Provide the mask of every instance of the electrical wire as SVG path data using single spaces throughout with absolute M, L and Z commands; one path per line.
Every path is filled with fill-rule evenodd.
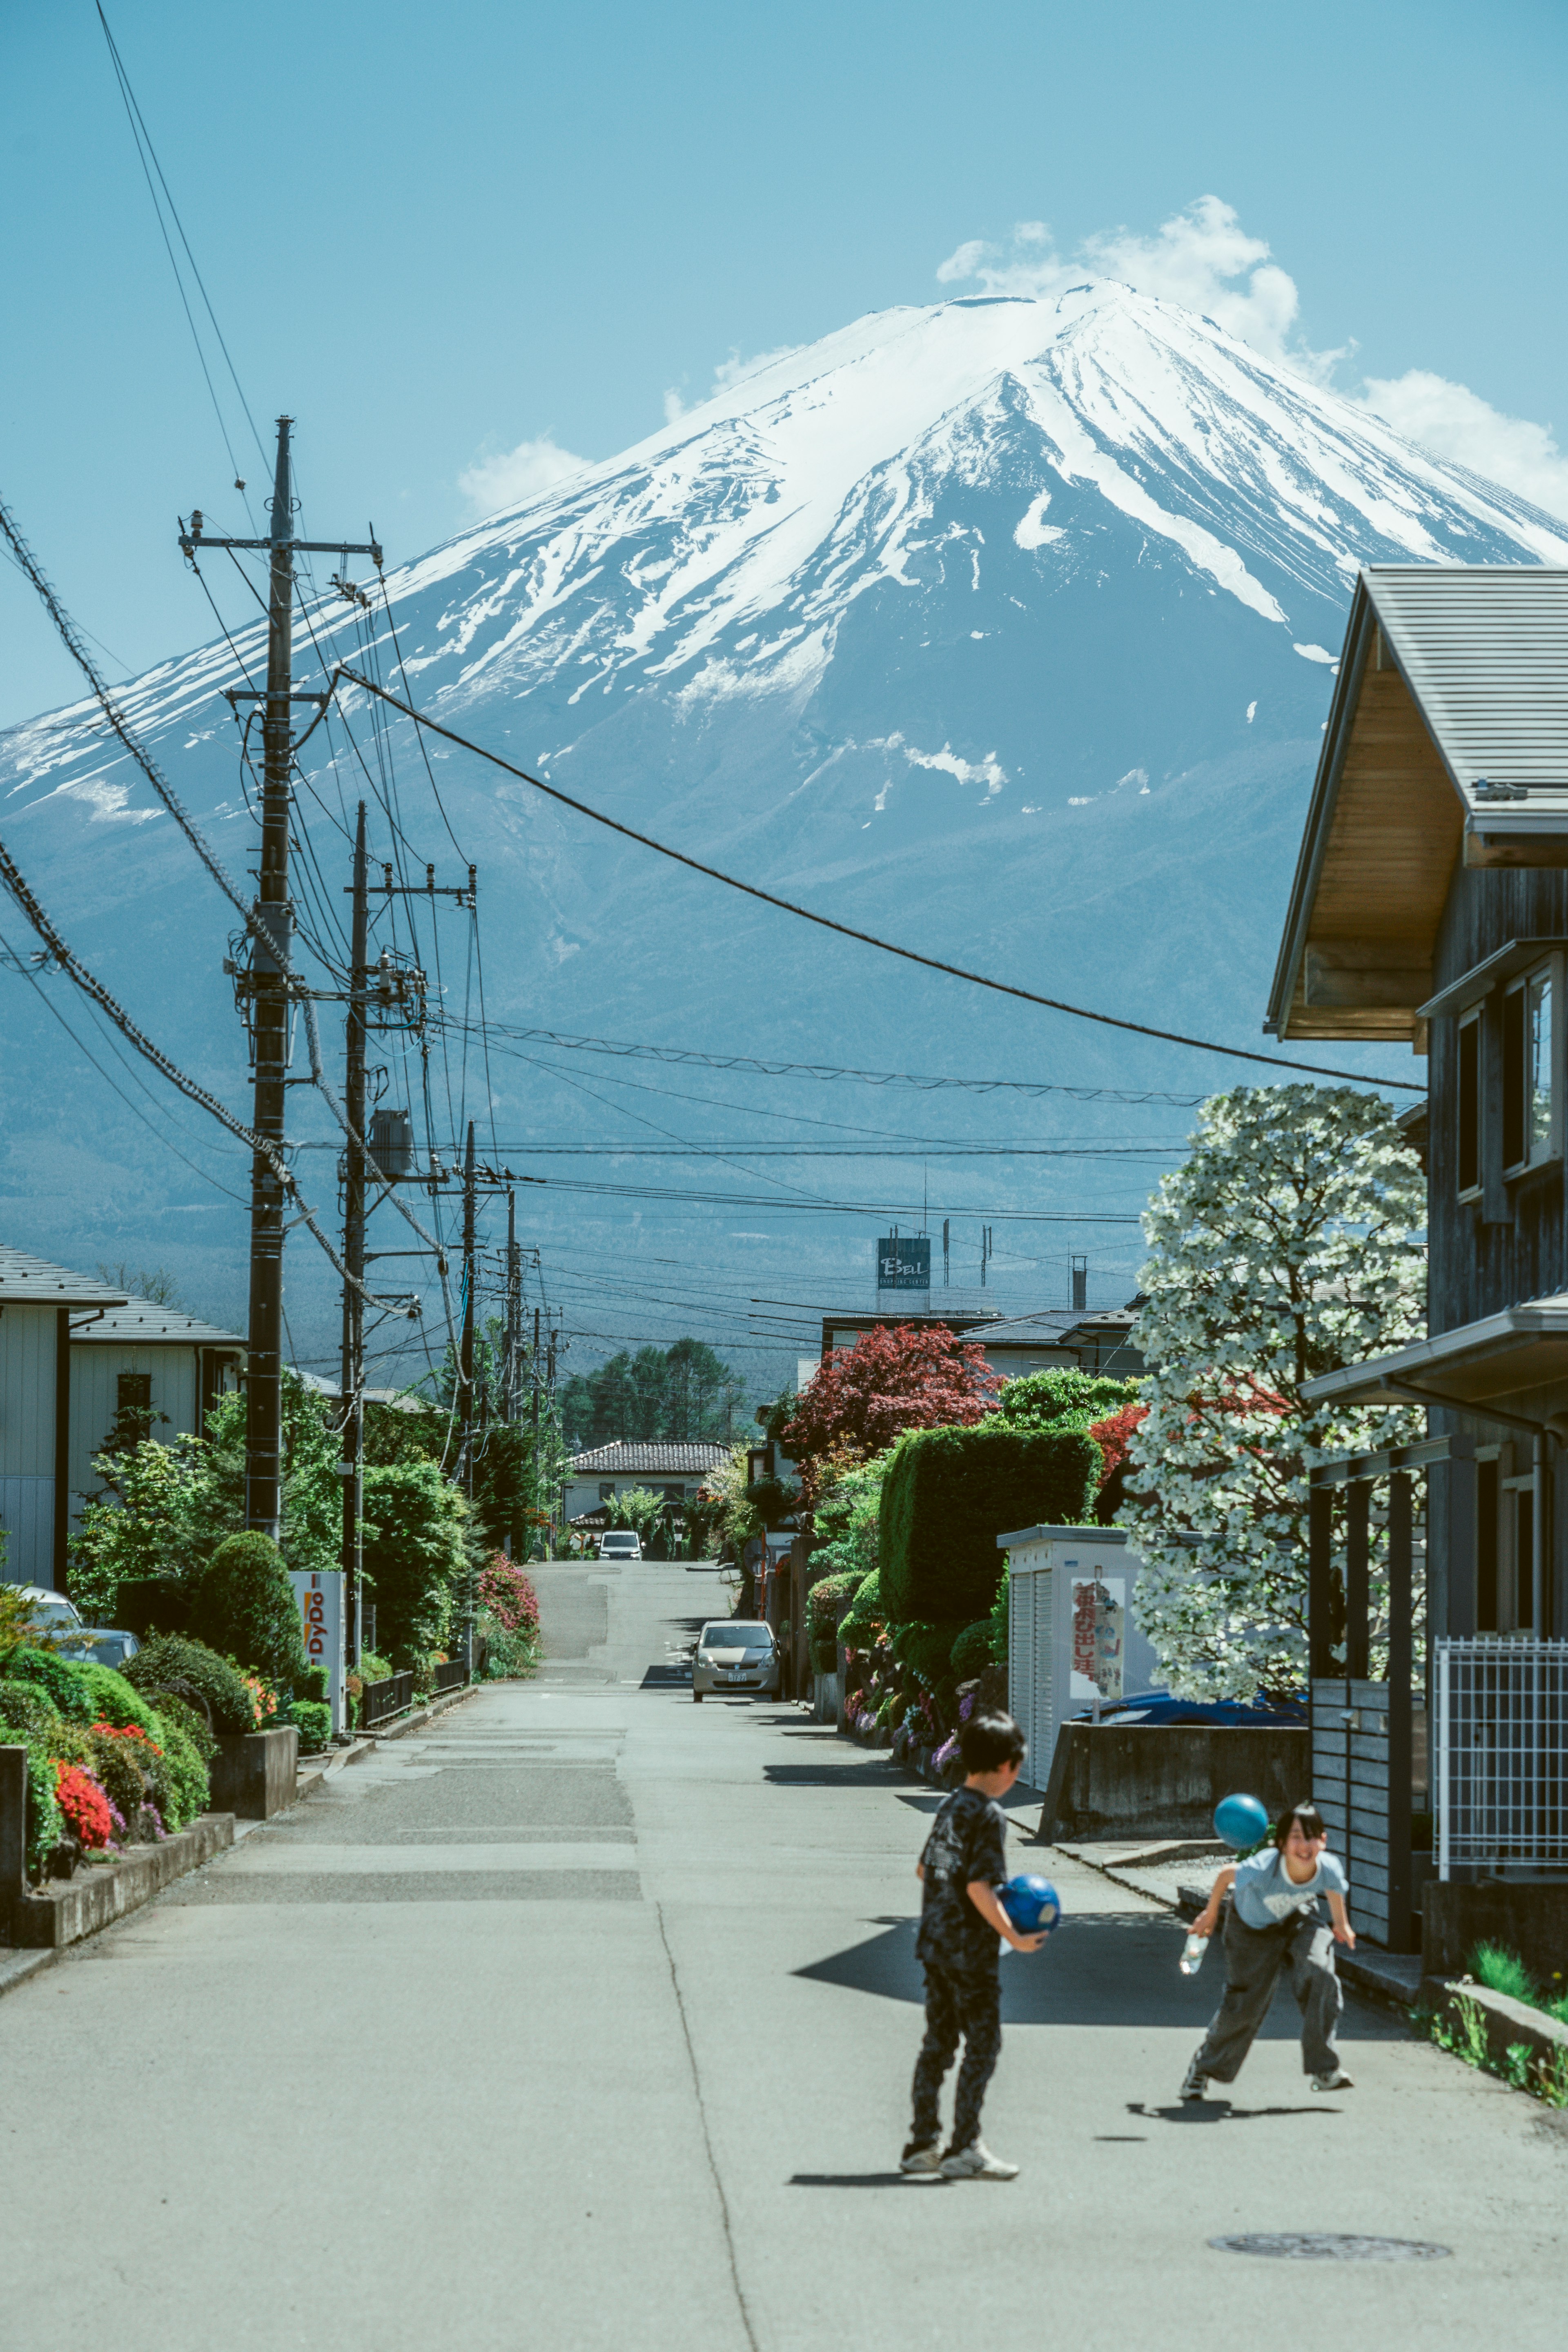
M 1095 1024 L 1171 1045 L 1268 1066 L 1340 1079 L 1363 1088 L 1373 1082 L 1419 1095 L 1426 1090 L 1407 1081 L 1370 1081 L 1363 1075 L 1194 1037 L 1057 1000 L 897 944 L 789 900 L 710 866 L 629 826 L 524 771 L 492 751 L 461 736 L 383 687 L 343 666 L 339 674 L 397 709 L 419 727 L 465 749 L 594 822 L 695 872 L 795 917 L 898 958 L 1003 995 Z

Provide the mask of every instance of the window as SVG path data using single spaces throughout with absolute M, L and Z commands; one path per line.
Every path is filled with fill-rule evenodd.
M 607 1503 L 613 1500 L 616 1493 L 614 1482 L 600 1482 L 598 1488 L 598 1496 L 601 1504 Z
M 1481 1016 L 1479 1009 L 1463 1018 L 1458 1030 L 1458 1191 L 1461 1198 L 1471 1198 L 1479 1193 L 1481 1180 L 1480 1144 L 1480 1055 Z
M 1514 1173 L 1553 1156 L 1555 1150 L 1552 972 L 1550 964 L 1540 968 L 1506 991 L 1502 1011 L 1503 1127 L 1502 1153 L 1505 1173 Z

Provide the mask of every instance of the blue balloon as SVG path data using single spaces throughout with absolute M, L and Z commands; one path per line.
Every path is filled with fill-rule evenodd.
M 1240 1793 L 1226 1796 L 1215 1808 L 1213 1819 L 1215 1834 L 1235 1851 L 1240 1852 L 1257 1845 L 1269 1832 L 1271 1825 L 1266 1808 L 1256 1797 Z
M 1016 1932 L 1022 1935 L 1053 1931 L 1061 1918 L 1061 1905 L 1056 1890 L 1048 1881 L 1037 1875 L 1025 1874 L 1012 1878 L 1001 1891 L 999 1900 Z

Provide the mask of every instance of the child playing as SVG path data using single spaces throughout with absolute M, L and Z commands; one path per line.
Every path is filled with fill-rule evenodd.
M 1019 2168 L 993 2156 L 979 2137 L 981 2102 L 1000 2052 L 998 1937 L 1020 1951 L 1036 1951 L 1045 1936 L 1016 1933 L 997 1897 L 1007 1878 L 1005 1856 L 1006 1822 L 1000 1802 L 1016 1782 L 1026 1750 L 1021 1731 L 1010 1716 L 973 1715 L 959 1734 L 966 1782 L 942 1801 L 916 1868 L 923 1887 L 921 1920 L 916 1948 L 926 1974 L 926 2031 L 913 2078 L 913 2123 L 900 2165 L 903 2173 L 960 2179 L 1012 2179 Z M 941 2149 L 939 2113 L 941 2084 L 963 2037 L 965 2051 L 957 2083 L 952 2135 L 945 2155 Z
M 1354 1948 L 1355 1937 L 1346 1914 L 1347 1880 L 1341 1864 L 1326 1851 L 1328 1832 L 1314 1804 L 1299 1804 L 1276 1825 L 1272 1847 L 1220 1870 L 1205 1908 L 1192 1924 L 1196 1935 L 1212 1935 L 1225 1894 L 1230 1892 L 1222 1937 L 1227 1980 L 1223 2000 L 1180 2089 L 1183 2101 L 1201 2101 L 1210 2079 L 1233 2082 L 1267 2014 L 1279 1971 L 1288 1963 L 1302 2020 L 1302 2059 L 1315 2092 L 1352 2088 L 1331 2042 L 1343 2005 L 1334 1964 L 1333 1940 Z M 1323 1923 L 1318 1897 L 1327 1895 L 1332 1930 Z

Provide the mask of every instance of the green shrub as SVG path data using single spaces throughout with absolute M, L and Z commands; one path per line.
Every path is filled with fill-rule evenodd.
M 205 1811 L 210 1798 L 207 1768 L 196 1745 L 172 1715 L 154 1716 L 153 1739 L 163 1753 L 153 1764 L 153 1798 L 167 1831 L 182 1829 Z
M 150 1795 L 153 1760 L 144 1739 L 103 1728 L 88 1734 L 91 1753 L 89 1768 L 128 1826 L 134 1827 L 136 1815 Z
M 1475 1947 L 1470 1958 L 1470 1972 L 1480 1985 L 1523 2002 L 1536 2005 L 1540 1997 L 1529 1971 L 1521 1957 L 1508 1947 L 1483 1940 Z
M 837 1670 L 839 1616 L 843 1604 L 850 1600 L 861 1578 L 850 1572 L 822 1576 L 809 1588 L 807 1597 L 807 1627 L 814 1671 L 830 1675 Z
M 153 1717 L 147 1704 L 121 1674 L 93 1662 L 67 1661 L 47 1651 L 21 1646 L 9 1653 L 0 1672 L 5 1679 L 23 1681 L 44 1689 L 58 1713 L 68 1720 L 86 1725 L 101 1718 L 120 1727 L 131 1723 L 146 1731 Z
M 17 1738 L 5 1740 L 4 1744 L 38 1745 L 41 1748 L 61 1717 L 47 1691 L 40 1684 L 0 1678 L 0 1738 L 8 1731 Z
M 311 1699 L 296 1699 L 289 1709 L 287 1718 L 299 1730 L 300 1752 L 316 1753 L 330 1746 L 331 1738 L 331 1709 L 325 1701 Z
M 65 1824 L 55 1796 L 57 1774 L 54 1760 L 45 1752 L 29 1745 L 27 1751 L 27 1791 L 26 1830 L 26 1866 L 29 1876 L 37 1876 L 46 1857 L 65 1835 Z
M 859 1580 L 850 1610 L 837 1629 L 840 1639 L 854 1646 L 863 1645 L 879 1637 L 884 1622 L 879 1570 L 873 1570 Z
M 424 1459 L 368 1469 L 364 1479 L 364 1574 L 375 1599 L 377 1631 L 402 1669 L 405 1665 L 420 1675 L 430 1652 L 443 1645 L 450 1622 L 454 1590 L 468 1572 L 463 1537 L 468 1508 L 459 1492 L 444 1478 L 437 1463 Z
M 205 1716 L 172 1690 L 163 1690 L 157 1694 L 156 1713 L 165 1727 L 173 1725 L 188 1738 L 204 1765 L 209 1766 L 218 1748 L 218 1743 Z
M 1103 1465 L 1098 1446 L 1088 1435 L 1005 1424 L 994 1418 L 973 1428 L 947 1427 L 910 1433 L 900 1442 L 883 1485 L 879 1535 L 883 1599 L 891 1618 L 965 1623 L 991 1609 L 1002 1569 L 997 1535 L 1035 1524 L 1081 1525 L 1092 1521 L 1094 1497 Z
M 1074 1426 L 1084 1427 L 1138 1402 L 1137 1381 L 1088 1374 L 1076 1368 L 1055 1367 L 1004 1381 L 996 1402 L 996 1417 L 1005 1423 L 1051 1425 L 1070 1418 Z
M 976 1678 L 993 1663 L 993 1623 L 987 1616 L 972 1623 L 962 1631 L 951 1648 L 950 1660 L 952 1672 L 960 1682 Z
M 321 1702 L 328 1700 L 328 1669 L 323 1666 L 308 1667 L 297 1688 L 296 1697 L 303 1701 Z
M 236 1658 L 247 1668 L 284 1691 L 292 1691 L 309 1669 L 302 1644 L 300 1616 L 281 1554 L 268 1538 L 256 1529 L 226 1538 L 200 1572 L 192 1595 L 190 1620 L 192 1635 L 210 1648 Z
M 949 1672 L 952 1650 L 963 1627 L 953 1622 L 933 1623 L 913 1621 L 896 1626 L 889 1643 L 897 1659 L 910 1669 L 923 1685 L 933 1688 Z
M 254 1711 L 250 1694 L 234 1664 L 204 1643 L 174 1633 L 156 1636 L 129 1662 L 124 1677 L 163 1711 L 168 1696 L 184 1703 L 186 1709 L 209 1721 L 213 1731 L 221 1734 L 247 1733 L 254 1727 Z

